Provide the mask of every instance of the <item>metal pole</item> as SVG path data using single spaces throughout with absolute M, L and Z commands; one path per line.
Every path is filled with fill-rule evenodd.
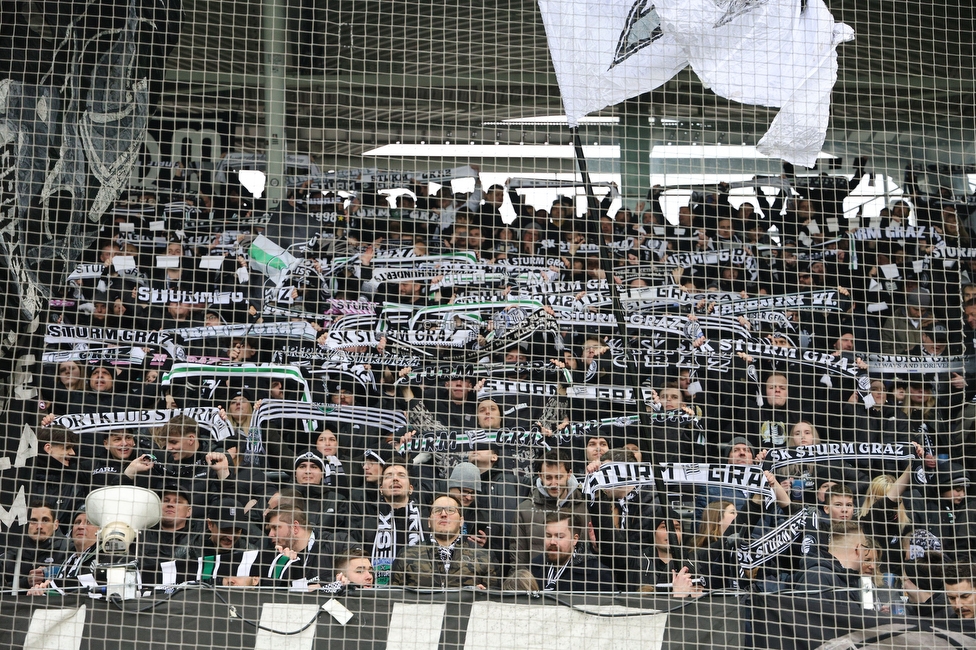
M 266 154 L 267 170 L 266 202 L 269 211 L 277 211 L 285 198 L 285 181 L 286 139 L 285 135 L 286 29 L 285 7 L 282 0 L 264 0 L 263 30 L 265 113 L 265 128 L 267 140 L 267 150 Z
M 620 335 L 626 360 L 631 359 L 628 331 L 618 285 L 613 280 L 613 269 L 610 250 L 603 241 L 599 226 L 599 205 L 593 192 L 580 138 L 577 127 L 573 127 L 576 160 L 587 196 L 586 229 L 588 233 L 595 233 L 599 243 L 601 268 L 605 274 L 612 299 L 612 309 L 617 322 L 617 330 Z M 678 550 L 678 542 L 673 522 L 676 518 L 657 462 L 657 451 L 652 444 L 649 450 L 650 463 L 655 469 L 655 487 L 665 513 L 665 523 L 668 533 L 669 545 L 675 554 Z M 641 383 L 636 358 L 633 370 L 627 373 L 628 379 L 636 400 L 642 433 L 650 431 L 651 423 L 647 409 L 641 402 Z

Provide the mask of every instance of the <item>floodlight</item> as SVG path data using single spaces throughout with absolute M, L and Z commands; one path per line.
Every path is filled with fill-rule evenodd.
M 86 512 L 90 522 L 100 527 L 99 536 L 99 550 L 112 555 L 125 554 L 139 531 L 146 529 L 158 523 L 161 517 L 161 501 L 157 494 L 148 489 L 131 486 L 115 486 L 97 489 L 91 492 L 86 499 Z
M 129 548 L 138 537 L 139 532 L 157 524 L 161 518 L 161 501 L 157 494 L 148 489 L 131 486 L 115 486 L 96 489 L 88 495 L 85 505 L 86 513 L 90 523 L 99 527 L 96 557 L 92 571 L 98 575 L 103 575 L 106 596 L 117 595 L 123 599 L 136 597 L 139 582 L 138 565 L 129 554 Z M 103 554 L 108 557 L 106 562 L 102 562 Z M 133 555 L 138 557 L 138 549 Z
M 239 181 L 253 196 L 256 199 L 261 197 L 266 185 L 266 177 L 265 173 L 259 170 L 240 170 L 238 173 Z

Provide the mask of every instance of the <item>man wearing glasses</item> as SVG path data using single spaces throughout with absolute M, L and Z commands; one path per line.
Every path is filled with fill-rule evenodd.
M 475 586 L 479 588 L 493 588 L 498 578 L 497 570 L 490 552 L 463 538 L 461 534 L 463 520 L 460 501 L 450 494 L 436 497 L 430 509 L 429 525 L 432 539 L 425 543 L 407 547 L 395 560 L 393 567 L 392 584 L 397 585 L 425 588 L 455 588 Z

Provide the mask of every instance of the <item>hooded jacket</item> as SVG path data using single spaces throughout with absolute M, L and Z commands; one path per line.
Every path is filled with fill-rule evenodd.
M 522 501 L 518 507 L 510 544 L 510 549 L 515 568 L 527 568 L 534 556 L 544 552 L 545 516 L 548 511 L 568 511 L 578 516 L 580 522 L 584 527 L 588 520 L 588 510 L 586 502 L 579 488 L 579 483 L 575 477 L 570 476 L 567 484 L 568 492 L 566 498 L 560 500 L 550 496 L 541 481 L 537 479 L 531 497 Z

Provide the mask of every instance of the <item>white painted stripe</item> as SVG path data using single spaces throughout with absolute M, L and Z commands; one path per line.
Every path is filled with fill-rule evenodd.
M 395 603 L 388 628 L 387 650 L 438 650 L 443 618 L 446 606 L 442 604 L 417 604 Z
M 312 650 L 318 622 L 312 622 L 319 614 L 319 607 L 315 604 L 265 603 L 262 608 L 259 624 L 263 629 L 258 629 L 254 646 L 255 650 Z M 308 627 L 299 633 L 291 635 L 283 634 L 296 631 L 306 626 Z
M 475 602 L 472 606 L 465 638 L 464 650 L 496 650 L 500 648 L 517 648 L 521 650 L 549 650 L 553 648 L 580 648 L 580 640 L 585 638 L 587 650 L 617 650 L 621 648 L 655 650 L 660 650 L 663 644 L 667 613 L 616 617 L 610 618 L 588 614 L 568 607 L 542 606 L 485 602 Z
M 79 650 L 82 642 L 85 627 L 86 613 L 86 605 L 79 608 L 63 609 L 39 609 L 34 611 L 28 628 L 24 646 L 24 650 Z

